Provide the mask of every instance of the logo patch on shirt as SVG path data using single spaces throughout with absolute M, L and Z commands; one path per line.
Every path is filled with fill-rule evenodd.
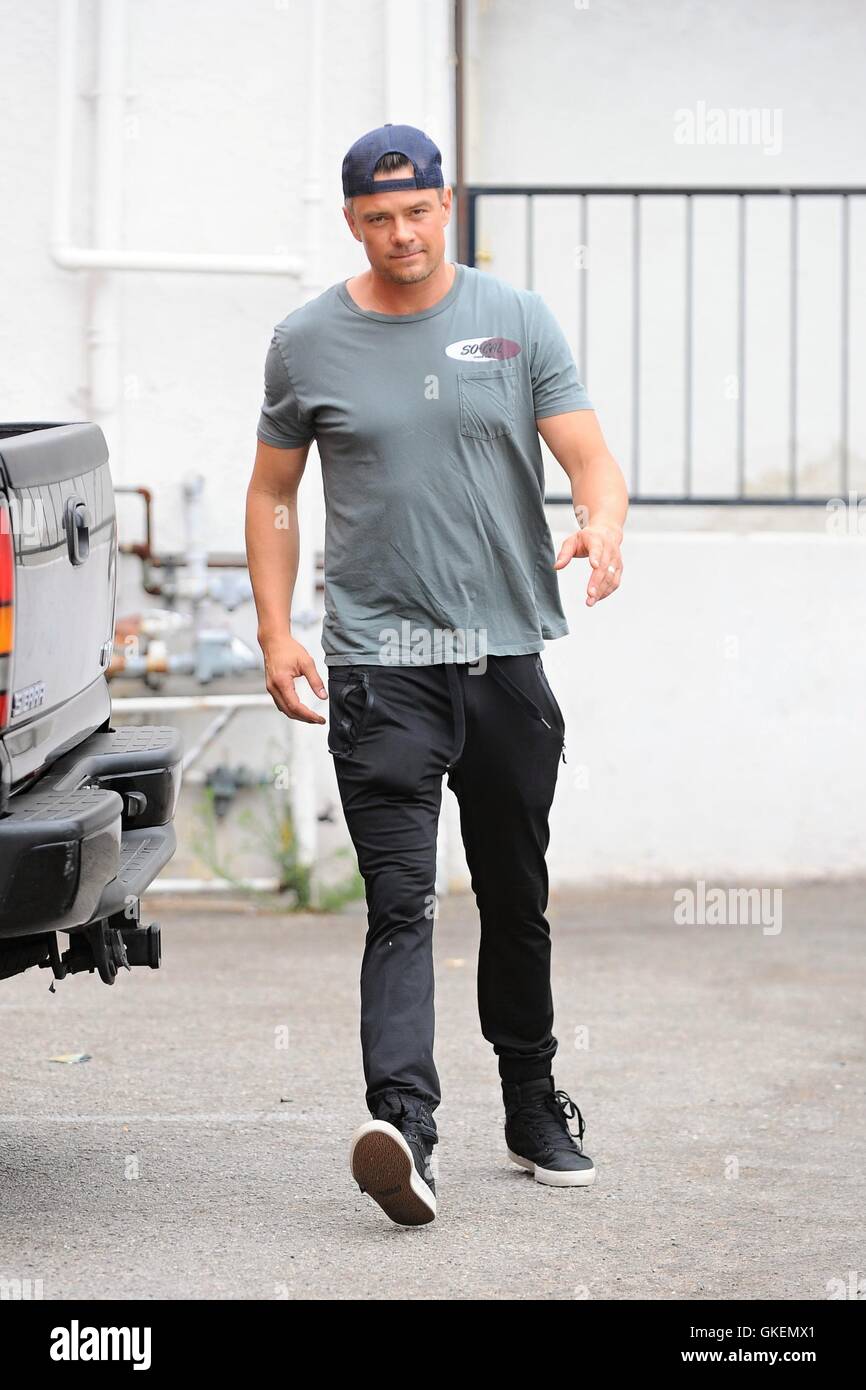
M 521 352 L 521 344 L 507 338 L 490 336 L 458 341 L 447 346 L 445 350 L 449 357 L 461 360 L 479 361 L 502 360 L 515 357 Z

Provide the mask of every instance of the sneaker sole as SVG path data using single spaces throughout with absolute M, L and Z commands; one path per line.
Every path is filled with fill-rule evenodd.
M 428 1223 L 436 1217 L 436 1198 L 417 1171 L 411 1149 L 399 1129 L 385 1121 L 371 1120 L 358 1128 L 353 1137 L 349 1157 L 352 1177 L 396 1224 L 414 1226 Z
M 541 1168 L 532 1161 L 524 1158 L 507 1148 L 508 1156 L 515 1165 L 533 1173 L 536 1182 L 546 1185 L 555 1186 L 589 1186 L 594 1183 L 596 1175 L 594 1166 L 588 1169 L 570 1170 L 561 1171 Z

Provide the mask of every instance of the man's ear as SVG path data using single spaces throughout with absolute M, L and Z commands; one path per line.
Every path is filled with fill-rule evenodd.
M 356 227 L 353 215 L 349 209 L 344 204 L 342 210 L 347 224 L 355 239 L 359 241 L 361 240 L 360 234 Z

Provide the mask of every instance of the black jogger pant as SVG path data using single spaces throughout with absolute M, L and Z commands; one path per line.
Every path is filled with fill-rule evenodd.
M 565 736 L 564 717 L 546 677 L 539 653 L 487 657 L 478 662 L 404 666 L 373 664 L 328 667 L 329 751 L 333 754 L 341 802 L 365 885 L 368 925 L 361 971 L 361 1039 L 368 1109 L 373 1116 L 388 1117 L 396 1090 L 411 1109 L 420 1100 L 433 1112 L 442 1097 L 434 1059 L 434 982 L 432 941 L 435 906 L 436 847 L 443 774 L 458 798 L 462 838 L 481 920 L 476 992 L 483 1036 L 492 1044 L 503 1080 L 522 1081 L 549 1075 L 556 1048 L 550 973 L 551 943 L 546 917 L 548 822 Z

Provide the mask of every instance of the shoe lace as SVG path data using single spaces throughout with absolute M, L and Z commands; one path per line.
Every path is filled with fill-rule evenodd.
M 579 1108 L 566 1091 L 560 1089 L 544 1095 L 541 1100 L 525 1108 L 532 1113 L 527 1115 L 537 1136 L 552 1147 L 567 1148 L 572 1152 L 575 1148 L 582 1153 L 582 1142 L 585 1130 L 585 1123 Z M 568 1121 L 576 1117 L 578 1122 L 578 1132 L 575 1136 L 569 1127 Z

